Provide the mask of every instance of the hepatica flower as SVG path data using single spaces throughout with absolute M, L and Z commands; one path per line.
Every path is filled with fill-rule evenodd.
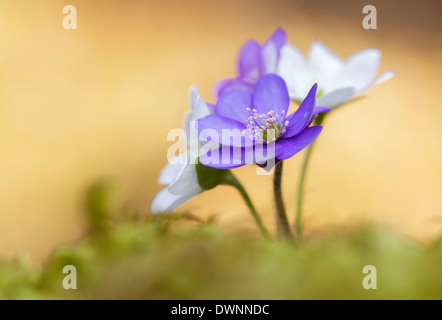
M 387 71 L 375 78 L 378 70 L 381 54 L 380 50 L 373 48 L 362 50 L 351 55 L 347 60 L 343 60 L 330 50 L 321 41 L 315 41 L 311 47 L 307 58 L 295 47 L 289 44 L 285 44 L 281 50 L 279 63 L 277 68 L 277 72 L 286 82 L 289 92 L 291 98 L 300 101 L 308 91 L 313 83 L 318 83 L 317 101 L 318 105 L 330 107 L 334 107 L 338 106 L 359 93 L 373 86 L 390 79 L 393 75 L 393 71 Z
M 354 53 L 345 61 L 332 52 L 321 41 L 314 41 L 306 59 L 296 47 L 286 43 L 287 36 L 284 30 L 278 28 L 263 45 L 252 39 L 244 44 L 238 56 L 236 77 L 220 81 L 214 89 L 217 100 L 215 106 L 208 105 L 199 95 L 195 87 L 190 90 L 191 111 L 186 118 L 187 153 L 169 160 L 159 177 L 159 183 L 166 185 L 155 197 L 151 205 L 151 213 L 170 212 L 197 194 L 220 185 L 233 186 L 239 191 L 264 237 L 271 238 L 245 189 L 229 169 L 249 164 L 256 164 L 268 170 L 275 167 L 273 185 L 278 235 L 294 239 L 287 217 L 282 194 L 282 182 L 283 161 L 293 156 L 309 145 L 302 168 L 297 196 L 296 234 L 299 242 L 302 238 L 302 203 L 307 165 L 312 148 L 312 144 L 322 131 L 323 115 L 314 121 L 318 113 L 327 112 L 342 104 L 359 93 L 392 77 L 394 72 L 388 71 L 377 77 L 381 53 L 378 49 L 370 48 Z M 301 103 L 297 110 L 288 115 L 291 98 Z
M 167 185 L 155 197 L 152 202 L 150 210 L 152 214 L 163 212 L 170 212 L 191 198 L 203 191 L 198 178 L 196 160 L 198 156 L 199 148 L 198 139 L 193 137 L 192 131 L 195 131 L 194 125 L 198 119 L 206 116 L 211 113 L 211 107 L 199 96 L 197 88 L 194 86 L 190 89 L 189 102 L 191 109 L 187 116 L 185 125 L 187 142 L 187 153 L 170 159 L 168 164 L 164 167 L 160 174 L 158 181 L 160 184 Z
M 270 239 L 270 235 L 261 220 L 245 189 L 232 173 L 228 170 L 222 170 L 203 165 L 197 160 L 201 152 L 217 149 L 219 145 L 209 141 L 200 141 L 197 128 L 196 129 L 197 120 L 205 117 L 209 115 L 213 112 L 213 107 L 204 101 L 198 93 L 196 87 L 192 87 L 190 91 L 189 100 L 192 109 L 186 117 L 186 134 L 187 150 L 186 155 L 174 156 L 164 168 L 160 174 L 159 179 L 159 183 L 167 186 L 162 189 L 153 199 L 150 210 L 151 214 L 164 213 L 168 213 L 174 210 L 182 204 L 203 191 L 212 189 L 221 184 L 231 186 L 235 188 L 239 191 L 250 211 L 262 234 L 266 239 Z
M 237 61 L 237 77 L 220 81 L 215 88 L 215 95 L 218 97 L 227 92 L 236 89 L 240 89 L 249 91 L 253 91 L 253 87 L 264 74 L 271 73 L 276 73 L 278 63 L 280 56 L 280 50 L 286 42 L 287 36 L 284 30 L 279 28 L 275 30 L 269 39 L 261 46 L 256 40 L 250 40 L 245 43 L 241 49 Z
M 201 137 L 220 144 L 221 148 L 209 152 L 200 157 L 200 163 L 216 168 L 233 168 L 248 164 L 262 164 L 271 159 L 282 160 L 289 158 L 313 142 L 322 130 L 321 126 L 310 126 L 316 113 L 331 110 L 320 106 L 315 109 L 315 99 L 317 88 L 316 84 L 311 88 L 301 105 L 294 113 L 288 115 L 290 100 L 286 84 L 282 78 L 274 74 L 267 74 L 260 78 L 252 92 L 241 90 L 233 90 L 222 95 L 215 105 L 215 113 L 198 120 L 198 127 Z

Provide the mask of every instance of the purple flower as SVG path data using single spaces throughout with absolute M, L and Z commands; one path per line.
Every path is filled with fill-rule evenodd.
M 287 38 L 286 32 L 280 28 L 275 30 L 271 37 L 261 46 L 256 40 L 248 40 L 243 46 L 240 51 L 237 62 L 237 77 L 232 79 L 225 79 L 220 81 L 215 88 L 215 96 L 218 97 L 227 92 L 236 89 L 240 89 L 249 91 L 253 91 L 253 87 L 264 74 L 271 73 L 276 73 L 278 63 L 281 49 L 286 42 Z
M 222 95 L 217 102 L 215 108 L 215 113 L 198 120 L 198 128 L 201 138 L 220 144 L 220 148 L 206 153 L 198 159 L 202 164 L 216 168 L 233 168 L 248 164 L 257 164 L 262 165 L 271 159 L 284 160 L 294 155 L 313 142 L 322 130 L 322 126 L 315 126 L 309 127 L 317 113 L 331 110 L 330 108 L 320 107 L 315 107 L 315 100 L 317 85 L 313 86 L 300 106 L 295 112 L 287 116 L 290 100 L 286 85 L 282 78 L 274 74 L 267 74 L 260 79 L 252 92 L 241 90 L 233 90 Z

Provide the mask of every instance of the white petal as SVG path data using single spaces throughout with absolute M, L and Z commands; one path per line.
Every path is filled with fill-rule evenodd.
M 390 79 L 394 76 L 394 72 L 390 70 L 388 70 L 380 75 L 380 76 L 376 78 L 370 86 L 375 86 Z
M 189 90 L 188 100 L 189 104 L 193 110 L 193 106 L 194 106 L 197 99 L 200 96 L 196 85 L 192 85 L 190 89 Z
M 361 92 L 379 84 L 386 81 L 390 79 L 394 76 L 394 72 L 389 70 L 385 72 L 375 79 L 369 83 L 364 87 L 359 90 L 359 92 Z
M 193 121 L 203 118 L 212 113 L 206 102 L 200 97 L 202 96 L 198 96 L 193 107 L 192 118 Z
M 163 212 L 168 213 L 176 209 L 176 208 L 190 199 L 199 193 L 188 193 L 177 195 L 170 193 L 167 187 L 161 190 L 154 198 L 151 204 L 150 209 L 151 214 L 157 214 Z
M 192 115 L 192 111 L 188 111 L 184 113 L 184 129 L 185 131 L 187 144 L 188 144 L 189 138 L 191 135 L 191 127 Z
M 201 106 L 197 106 L 195 111 L 193 112 L 191 121 L 186 129 L 187 131 L 188 151 L 192 158 L 197 158 L 200 148 L 199 133 L 197 125 L 197 120 L 211 113 L 210 112 L 206 105 L 204 101 L 200 98 Z M 197 114 L 195 113 L 201 111 L 201 113 Z M 198 101 L 196 105 L 200 104 Z M 205 108 L 208 109 L 203 110 Z
M 289 92 L 290 98 L 299 100 L 304 98 L 313 83 L 312 76 L 306 61 L 302 53 L 295 47 L 290 44 L 285 44 L 281 49 L 279 62 L 277 68 L 277 74 L 283 78 L 286 83 Z
M 360 91 L 368 86 L 374 78 L 378 71 L 381 54 L 380 50 L 373 48 L 362 50 L 351 55 L 347 60 L 340 76 L 344 79 L 344 81 L 348 86 L 352 86 L 356 88 L 356 91 Z
M 181 155 L 177 157 L 176 157 L 169 163 L 164 167 L 160 173 L 158 180 L 158 183 L 165 185 L 169 184 L 176 179 L 176 177 L 180 171 L 182 171 L 187 162 L 187 156 L 185 155 Z
M 315 40 L 311 46 L 309 52 L 309 63 L 311 68 L 316 72 L 318 77 L 317 82 L 318 80 L 319 85 L 322 77 L 329 77 L 333 75 L 342 69 L 344 65 L 344 61 L 327 47 L 325 44 L 318 40 Z
M 194 85 L 190 88 L 189 93 L 189 104 L 192 110 L 191 113 L 191 119 L 193 120 L 197 120 L 211 114 L 211 113 L 210 109 L 206 103 L 201 97 L 199 93 L 198 89 L 196 85 Z
M 198 178 L 196 170 L 196 164 L 189 163 L 183 167 L 177 175 L 175 180 L 168 186 L 170 193 L 177 195 L 187 193 L 198 193 L 203 191 L 198 182 Z
M 186 113 L 184 117 L 184 125 L 187 139 L 188 143 L 188 147 L 193 143 L 198 142 L 198 132 L 196 126 L 195 128 L 195 123 L 198 119 L 203 118 L 208 115 L 212 113 L 206 102 L 203 100 L 199 94 L 197 87 L 194 85 L 190 88 L 189 97 L 189 103 L 191 107 L 191 111 Z
M 350 98 L 356 93 L 355 88 L 351 87 L 347 87 L 345 88 L 341 88 L 325 94 L 317 99 L 316 101 L 316 105 L 321 106 L 329 107 L 331 108 L 339 105 L 343 103 Z

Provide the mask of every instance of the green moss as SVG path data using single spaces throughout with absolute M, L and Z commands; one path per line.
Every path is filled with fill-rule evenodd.
M 301 248 L 285 242 L 269 242 L 245 233 L 228 235 L 221 232 L 213 221 L 206 222 L 188 213 L 142 218 L 129 218 L 129 214 L 122 212 L 121 197 L 116 189 L 102 182 L 91 188 L 86 197 L 86 208 L 90 223 L 89 234 L 75 245 L 57 248 L 41 268 L 32 267 L 27 256 L 21 256 L 16 259 L 0 261 L 0 299 L 442 299 L 442 237 L 425 246 L 389 230 L 374 226 L 331 231 L 305 240 Z M 361 284 L 366 275 L 361 272 L 365 265 L 374 265 L 377 270 L 377 290 L 365 290 Z M 77 270 L 77 290 L 65 290 L 62 285 L 65 275 L 62 271 L 65 265 L 74 265 Z
M 247 235 L 223 235 L 213 223 L 196 227 L 183 227 L 173 231 L 164 231 L 163 225 L 149 221 L 129 221 L 115 225 L 104 233 L 92 234 L 74 246 L 57 249 L 41 270 L 33 269 L 22 259 L 0 262 L 0 297 L 4 299 L 159 299 L 442 299 L 442 274 L 440 270 L 442 259 L 442 247 L 439 240 L 428 246 L 423 246 L 409 239 L 379 228 L 371 227 L 350 231 L 341 231 L 307 240 L 303 246 L 297 249 L 286 243 L 267 242 Z M 78 290 L 65 290 L 62 286 L 63 275 L 62 270 L 65 265 L 73 265 L 77 267 Z M 376 265 L 378 290 L 364 290 L 362 286 L 364 265 Z

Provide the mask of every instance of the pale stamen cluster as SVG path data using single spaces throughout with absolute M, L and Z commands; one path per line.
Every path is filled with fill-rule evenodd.
M 259 144 L 263 144 L 265 140 L 267 144 L 277 140 L 281 136 L 286 132 L 286 128 L 290 122 L 286 120 L 284 123 L 285 114 L 284 110 L 278 115 L 275 111 L 271 110 L 266 114 L 258 114 L 256 109 L 247 108 L 247 110 L 251 115 L 248 119 L 244 121 L 247 128 L 242 131 L 245 136 L 253 140 L 257 140 Z

